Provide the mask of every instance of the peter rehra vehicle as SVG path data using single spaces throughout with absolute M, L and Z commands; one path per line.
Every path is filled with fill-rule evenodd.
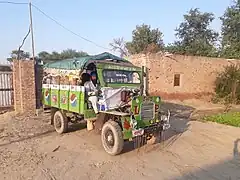
M 148 96 L 146 92 L 146 73 L 144 67 L 137 67 L 128 61 L 108 53 L 104 53 L 97 55 L 56 61 L 45 65 L 44 70 L 44 74 L 42 87 L 43 97 L 43 105 L 51 109 L 51 122 L 54 126 L 55 130 L 60 134 L 68 132 L 69 123 L 77 123 L 81 121 L 87 121 L 87 130 L 98 129 L 101 134 L 101 139 L 104 150 L 111 155 L 117 155 L 122 152 L 125 141 L 132 141 L 138 147 L 144 144 L 152 137 L 160 137 L 165 130 L 169 129 L 170 125 L 169 120 L 170 116 L 170 112 L 161 111 L 161 97 L 157 96 Z M 86 81 L 90 82 L 92 73 L 94 73 L 96 77 L 92 83 L 97 88 L 92 95 L 89 91 L 86 87 Z M 95 107 L 90 97 L 93 95 L 96 99 Z M 86 74 L 90 79 L 86 79 Z

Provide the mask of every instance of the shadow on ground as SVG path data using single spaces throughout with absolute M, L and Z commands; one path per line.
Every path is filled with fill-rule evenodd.
M 171 128 L 162 134 L 164 135 L 160 137 L 162 141 L 164 141 L 168 140 L 168 143 L 164 146 L 169 146 L 175 142 L 181 135 L 183 133 L 187 130 L 189 126 L 190 116 L 191 114 L 194 110 L 194 108 L 187 106 L 180 105 L 178 104 L 168 103 L 164 102 L 161 108 L 166 111 L 170 109 L 171 115 L 170 121 L 171 125 Z M 50 121 L 50 116 L 49 114 L 45 114 L 43 115 L 38 117 L 32 118 L 25 122 L 21 120 L 16 119 L 15 121 L 19 123 L 27 124 L 28 123 L 33 123 L 35 128 L 39 129 L 40 127 L 41 131 L 39 132 L 33 132 L 32 135 L 18 138 L 16 139 L 10 139 L 9 141 L 2 143 L 0 143 L 0 147 L 3 146 L 17 142 L 19 142 L 35 138 L 40 138 L 44 136 L 50 135 L 51 133 L 55 132 L 54 128 L 49 124 L 45 124 L 47 123 L 46 122 Z M 75 124 L 71 124 L 69 127 L 69 131 L 70 133 L 76 131 L 86 128 L 86 123 L 82 122 L 84 123 Z M 126 142 L 124 148 L 123 153 L 126 153 L 131 151 L 135 149 L 134 144 L 131 142 Z M 33 131 L 35 130 L 28 127 L 24 129 L 25 132 L 29 130 L 29 131 Z M 36 124 L 33 122 L 38 122 L 38 124 Z M 38 128 L 35 126 L 39 126 Z M 41 124 L 45 123 L 44 125 Z
M 79 122 L 81 123 L 71 124 L 69 125 L 68 130 L 69 134 L 71 132 L 74 132 L 80 130 L 88 128 L 87 127 L 87 123 L 85 122 Z
M 49 130 L 39 133 L 37 133 L 33 135 L 26 137 L 21 138 L 14 140 L 10 140 L 9 142 L 1 143 L 0 142 L 0 147 L 1 147 L 15 143 L 16 143 L 32 139 L 37 138 L 39 138 L 47 136 L 56 131 L 52 129 L 53 130 Z
M 7 114 L 0 128 L 0 147 L 6 146 L 11 144 L 29 140 L 32 139 L 41 138 L 49 135 L 56 131 L 54 129 L 52 126 L 48 124 L 48 116 L 36 116 L 32 117 L 22 116 L 12 116 L 12 114 Z
M 38 128 L 36 127 L 37 125 L 33 128 L 30 129 L 26 127 L 25 126 L 24 130 L 21 130 L 22 132 L 24 131 L 25 133 L 22 137 L 16 132 L 16 134 L 11 134 L 11 132 L 6 136 L 5 134 L 3 137 L 1 133 L 4 133 L 4 129 L 0 129 L 0 148 L 1 147 L 15 143 L 16 143 L 28 140 L 40 138 L 48 136 L 54 133 L 57 134 L 57 133 L 52 125 L 48 124 L 41 120 L 45 117 L 47 118 L 48 116 L 44 115 L 46 116 L 40 116 L 31 118 L 29 118 L 34 120 L 32 121 L 41 121 L 39 122 L 43 124 L 42 125 L 41 127 L 38 123 L 39 127 Z M 84 121 L 83 123 L 75 124 L 70 124 L 68 130 L 69 133 L 80 130 L 86 128 L 86 124 Z M 12 129 L 12 131 L 18 131 L 20 130 L 18 129 Z M 34 129 L 37 131 L 40 131 L 37 129 L 41 129 L 40 132 L 35 132 Z M 29 122 L 22 122 L 22 124 L 27 123 Z M 2 142 L 1 141 L 2 139 L 3 141 L 6 137 L 6 140 Z M 18 121 L 21 122 L 21 120 Z M 15 118 L 18 119 L 20 118 Z M 20 127 L 22 128 L 21 125 Z M 24 125 L 23 126 L 24 128 Z
M 167 145 L 165 142 L 164 147 L 166 147 L 171 146 L 184 132 L 188 130 L 189 126 L 189 123 L 192 112 L 196 109 L 195 108 L 188 106 L 181 105 L 172 103 L 164 102 L 161 107 L 164 111 L 170 110 L 171 114 L 170 120 L 171 128 L 164 132 L 160 138 L 160 143 L 164 142 L 168 140 Z M 133 142 L 126 142 L 125 145 L 123 152 L 123 153 L 127 153 L 136 149 L 135 146 Z M 146 144 L 147 143 L 143 144 L 146 145 Z
M 179 169 L 180 173 L 181 172 L 185 171 L 181 177 L 176 177 L 171 180 L 196 180 L 200 179 L 209 180 L 236 180 L 240 179 L 240 156 L 239 147 L 240 139 L 236 139 L 233 143 L 233 157 L 230 159 L 228 159 L 217 164 L 204 167 L 198 167 L 189 165 L 187 166 L 186 165 L 184 169 Z M 188 171 L 188 169 L 186 168 L 193 168 L 198 169 L 195 171 Z
M 80 130 L 87 128 L 87 124 L 86 121 L 82 121 L 78 123 L 69 123 L 68 126 L 68 133 L 70 133 Z M 47 112 L 48 111 L 44 112 L 45 116 L 50 117 L 51 116 L 50 112 L 51 111 Z M 52 126 L 53 128 L 53 125 Z

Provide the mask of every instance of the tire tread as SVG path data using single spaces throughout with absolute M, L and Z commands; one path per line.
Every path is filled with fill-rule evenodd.
M 117 155 L 121 153 L 123 149 L 124 143 L 122 130 L 118 123 L 114 121 L 110 120 L 106 122 L 103 127 L 102 131 L 102 135 L 103 137 L 104 130 L 107 126 L 108 127 L 111 129 L 113 128 L 118 136 L 118 137 L 117 141 L 115 138 L 115 142 L 117 143 L 116 148 L 114 148 L 114 151 L 110 151 L 106 148 L 104 147 L 104 148 L 108 154 L 113 155 Z M 104 144 L 102 141 L 103 147 L 104 145 Z M 102 139 L 103 141 L 103 138 Z

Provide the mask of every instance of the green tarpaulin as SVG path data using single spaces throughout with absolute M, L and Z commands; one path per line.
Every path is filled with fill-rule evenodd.
M 70 70 L 79 69 L 83 68 L 86 63 L 91 60 L 97 60 L 101 61 L 102 60 L 111 59 L 120 61 L 124 62 L 128 62 L 128 61 L 124 59 L 109 53 L 105 52 L 106 53 L 98 54 L 100 55 L 89 56 L 77 58 L 68 59 L 62 60 L 58 60 L 54 62 L 49 63 L 44 66 L 46 68 L 62 69 L 66 69 Z

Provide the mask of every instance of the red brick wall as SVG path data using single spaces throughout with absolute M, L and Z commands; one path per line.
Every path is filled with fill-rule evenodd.
M 21 113 L 33 115 L 36 113 L 36 107 L 35 78 L 34 67 L 34 63 L 33 61 L 23 60 L 14 60 L 13 65 L 13 77 L 14 97 L 14 106 L 15 110 L 17 113 Z
M 236 64 L 239 63 L 239 60 L 229 60 L 217 58 L 200 57 L 192 56 L 173 55 L 168 57 L 163 56 L 160 54 L 151 54 L 147 55 L 135 55 L 130 57 L 129 60 L 134 64 L 138 66 L 146 65 L 149 69 L 149 93 L 153 95 L 161 95 L 165 99 L 183 99 L 200 98 L 214 94 L 214 82 L 218 73 L 222 71 L 224 67 L 232 63 Z M 174 74 L 180 74 L 180 86 L 174 86 Z

